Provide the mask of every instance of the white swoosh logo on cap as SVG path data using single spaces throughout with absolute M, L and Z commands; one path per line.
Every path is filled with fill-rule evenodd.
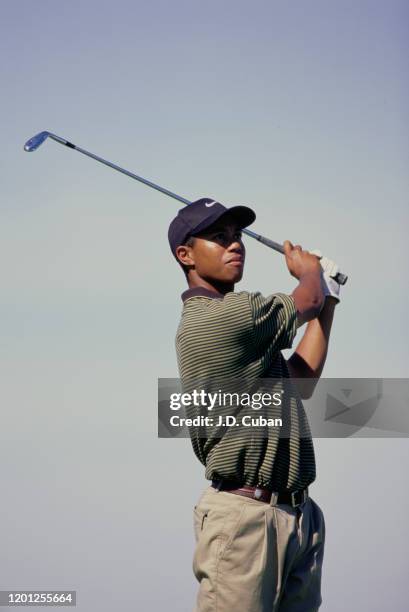
M 216 201 L 211 201 L 213 202 L 205 203 L 205 204 L 206 207 L 210 207 L 214 205 L 215 203 L 216 205 Z

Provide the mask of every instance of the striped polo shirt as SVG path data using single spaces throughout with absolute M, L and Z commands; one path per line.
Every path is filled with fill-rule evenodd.
M 246 388 L 258 387 L 261 379 L 286 379 L 286 385 L 291 385 L 290 377 L 285 360 L 281 353 L 282 349 L 291 348 L 297 329 L 297 315 L 293 297 L 279 292 L 265 297 L 260 292 L 232 291 L 224 295 L 201 287 L 185 290 L 182 295 L 183 309 L 176 336 L 176 350 L 181 381 L 199 380 L 209 383 L 213 380 L 235 380 L 239 389 L 241 380 L 246 382 Z M 190 427 L 189 431 L 194 452 L 205 468 L 205 476 L 208 480 L 224 478 L 235 481 L 241 485 L 267 487 L 277 491 L 292 491 L 304 488 L 314 481 L 316 476 L 314 449 L 307 418 L 297 390 L 292 384 L 292 392 L 284 396 L 281 405 L 272 409 L 275 417 L 282 417 L 290 427 L 290 435 L 283 436 L 280 427 L 268 427 L 261 436 L 255 435 L 254 427 L 240 428 L 239 434 L 230 427 L 221 437 L 201 435 L 200 427 Z

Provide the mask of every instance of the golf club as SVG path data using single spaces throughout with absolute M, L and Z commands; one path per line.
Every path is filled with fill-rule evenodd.
M 27 152 L 31 152 L 37 150 L 42 144 L 48 138 L 77 151 L 126 175 L 181 202 L 186 205 L 192 204 L 190 201 L 160 186 L 121 167 L 94 154 L 79 147 L 59 136 L 47 131 L 43 131 L 30 138 L 25 144 L 23 149 Z M 284 254 L 284 249 L 282 245 L 259 234 L 247 229 L 243 229 L 242 232 L 271 248 L 283 254 Z M 338 272 L 334 278 L 341 286 L 346 283 L 348 276 Z

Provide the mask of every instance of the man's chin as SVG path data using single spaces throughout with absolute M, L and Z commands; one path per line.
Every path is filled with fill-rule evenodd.
M 238 270 L 237 271 L 233 278 L 231 282 L 236 283 L 237 283 L 242 279 L 244 271 L 243 268 Z

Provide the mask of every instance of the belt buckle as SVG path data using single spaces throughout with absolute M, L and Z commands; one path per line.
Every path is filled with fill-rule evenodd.
M 291 501 L 292 507 L 296 508 L 297 507 L 301 505 L 302 501 L 298 503 L 296 503 L 296 501 L 295 497 L 297 493 L 300 493 L 300 491 L 293 491 L 295 492 L 291 492 Z
M 297 507 L 299 506 L 307 500 L 308 496 L 308 487 L 302 490 L 291 492 L 291 499 L 292 505 L 293 507 Z M 298 503 L 296 503 L 295 495 L 298 493 L 302 494 L 301 495 L 301 501 Z

